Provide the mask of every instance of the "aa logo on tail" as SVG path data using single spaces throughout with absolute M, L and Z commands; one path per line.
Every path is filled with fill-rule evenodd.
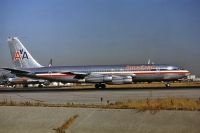
M 27 54 L 25 50 L 24 52 L 22 48 L 21 50 L 15 52 L 14 59 L 16 61 L 25 59 L 29 59 Z

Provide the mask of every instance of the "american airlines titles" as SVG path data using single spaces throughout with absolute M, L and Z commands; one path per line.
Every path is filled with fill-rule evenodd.
M 155 66 L 144 66 L 146 65 L 140 66 L 128 66 L 130 65 L 126 66 L 125 70 L 126 68 L 126 70 L 135 71 L 146 71 L 157 70 L 157 67 Z

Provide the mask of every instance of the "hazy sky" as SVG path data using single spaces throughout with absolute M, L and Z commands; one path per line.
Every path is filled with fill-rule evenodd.
M 136 64 L 147 63 L 149 58 L 154 62 L 158 64 L 168 64 L 181 66 L 191 71 L 195 74 L 200 76 L 200 15 L 200 0 L 0 0 L 0 67 L 11 66 L 11 58 L 6 40 L 8 36 L 17 36 L 22 42 L 37 61 L 43 65 L 47 65 L 51 57 L 54 65 L 76 65 L 99 64 Z

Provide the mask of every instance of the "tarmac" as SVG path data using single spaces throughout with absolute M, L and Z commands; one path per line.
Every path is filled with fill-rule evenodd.
M 153 89 L 154 88 L 148 89 L 106 89 L 102 90 L 96 89 L 95 90 L 91 89 L 80 89 L 82 90 L 65 89 L 53 88 L 55 89 L 49 88 L 41 88 L 37 88 L 35 91 L 34 88 L 26 88 L 26 90 L 20 91 L 15 90 L 15 89 L 7 91 L 0 92 L 0 100 L 7 99 L 11 99 L 15 101 L 38 101 L 48 103 L 69 103 L 90 104 L 100 104 L 110 102 L 124 101 L 131 100 L 140 100 L 148 98 L 154 99 L 159 98 L 184 98 L 199 99 L 200 97 L 200 88 L 163 88 L 157 89 L 159 88 Z M 43 89 L 44 91 L 41 90 Z
M 144 112 L 138 112 L 137 110 L 125 109 L 127 110 L 119 109 L 97 109 L 75 108 L 67 108 L 59 107 L 61 108 L 51 107 L 26 107 L 0 106 L 0 133 L 5 133 L 55 133 L 55 128 L 62 126 L 64 122 L 74 115 L 79 115 L 79 117 L 70 125 L 68 129 L 64 129 L 66 133 L 113 133 L 151 133 L 200 133 L 200 111 L 161 111 L 152 113 L 148 111 Z
M 181 110 L 174 111 L 170 110 L 154 111 L 144 111 L 146 112 L 130 109 L 109 109 L 87 108 L 43 107 L 31 107 L 9 106 L 0 106 L 0 133 L 50 133 L 56 133 L 54 129 L 62 126 L 64 122 L 74 115 L 80 116 L 64 131 L 67 133 L 109 133 L 113 132 L 118 133 L 168 133 L 200 133 L 200 111 L 179 111 Z M 200 99 L 200 88 L 168 88 L 134 89 L 106 89 L 102 90 L 94 89 L 96 90 L 87 89 L 75 90 L 71 89 L 47 88 L 39 88 L 35 90 L 32 88 L 25 88 L 28 90 L 19 90 L 13 89 L 6 90 L 4 89 L 0 90 L 0 100 L 9 99 L 16 101 L 38 101 L 46 103 L 73 103 L 96 104 L 107 104 L 107 102 L 112 102 L 128 100 L 137 100 L 149 98 L 165 98 L 170 97 L 183 98 Z

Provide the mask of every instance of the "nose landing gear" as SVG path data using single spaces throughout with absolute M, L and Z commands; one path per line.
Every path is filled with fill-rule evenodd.
M 166 86 L 167 88 L 170 87 L 170 83 L 169 82 L 165 84 L 165 88 Z

